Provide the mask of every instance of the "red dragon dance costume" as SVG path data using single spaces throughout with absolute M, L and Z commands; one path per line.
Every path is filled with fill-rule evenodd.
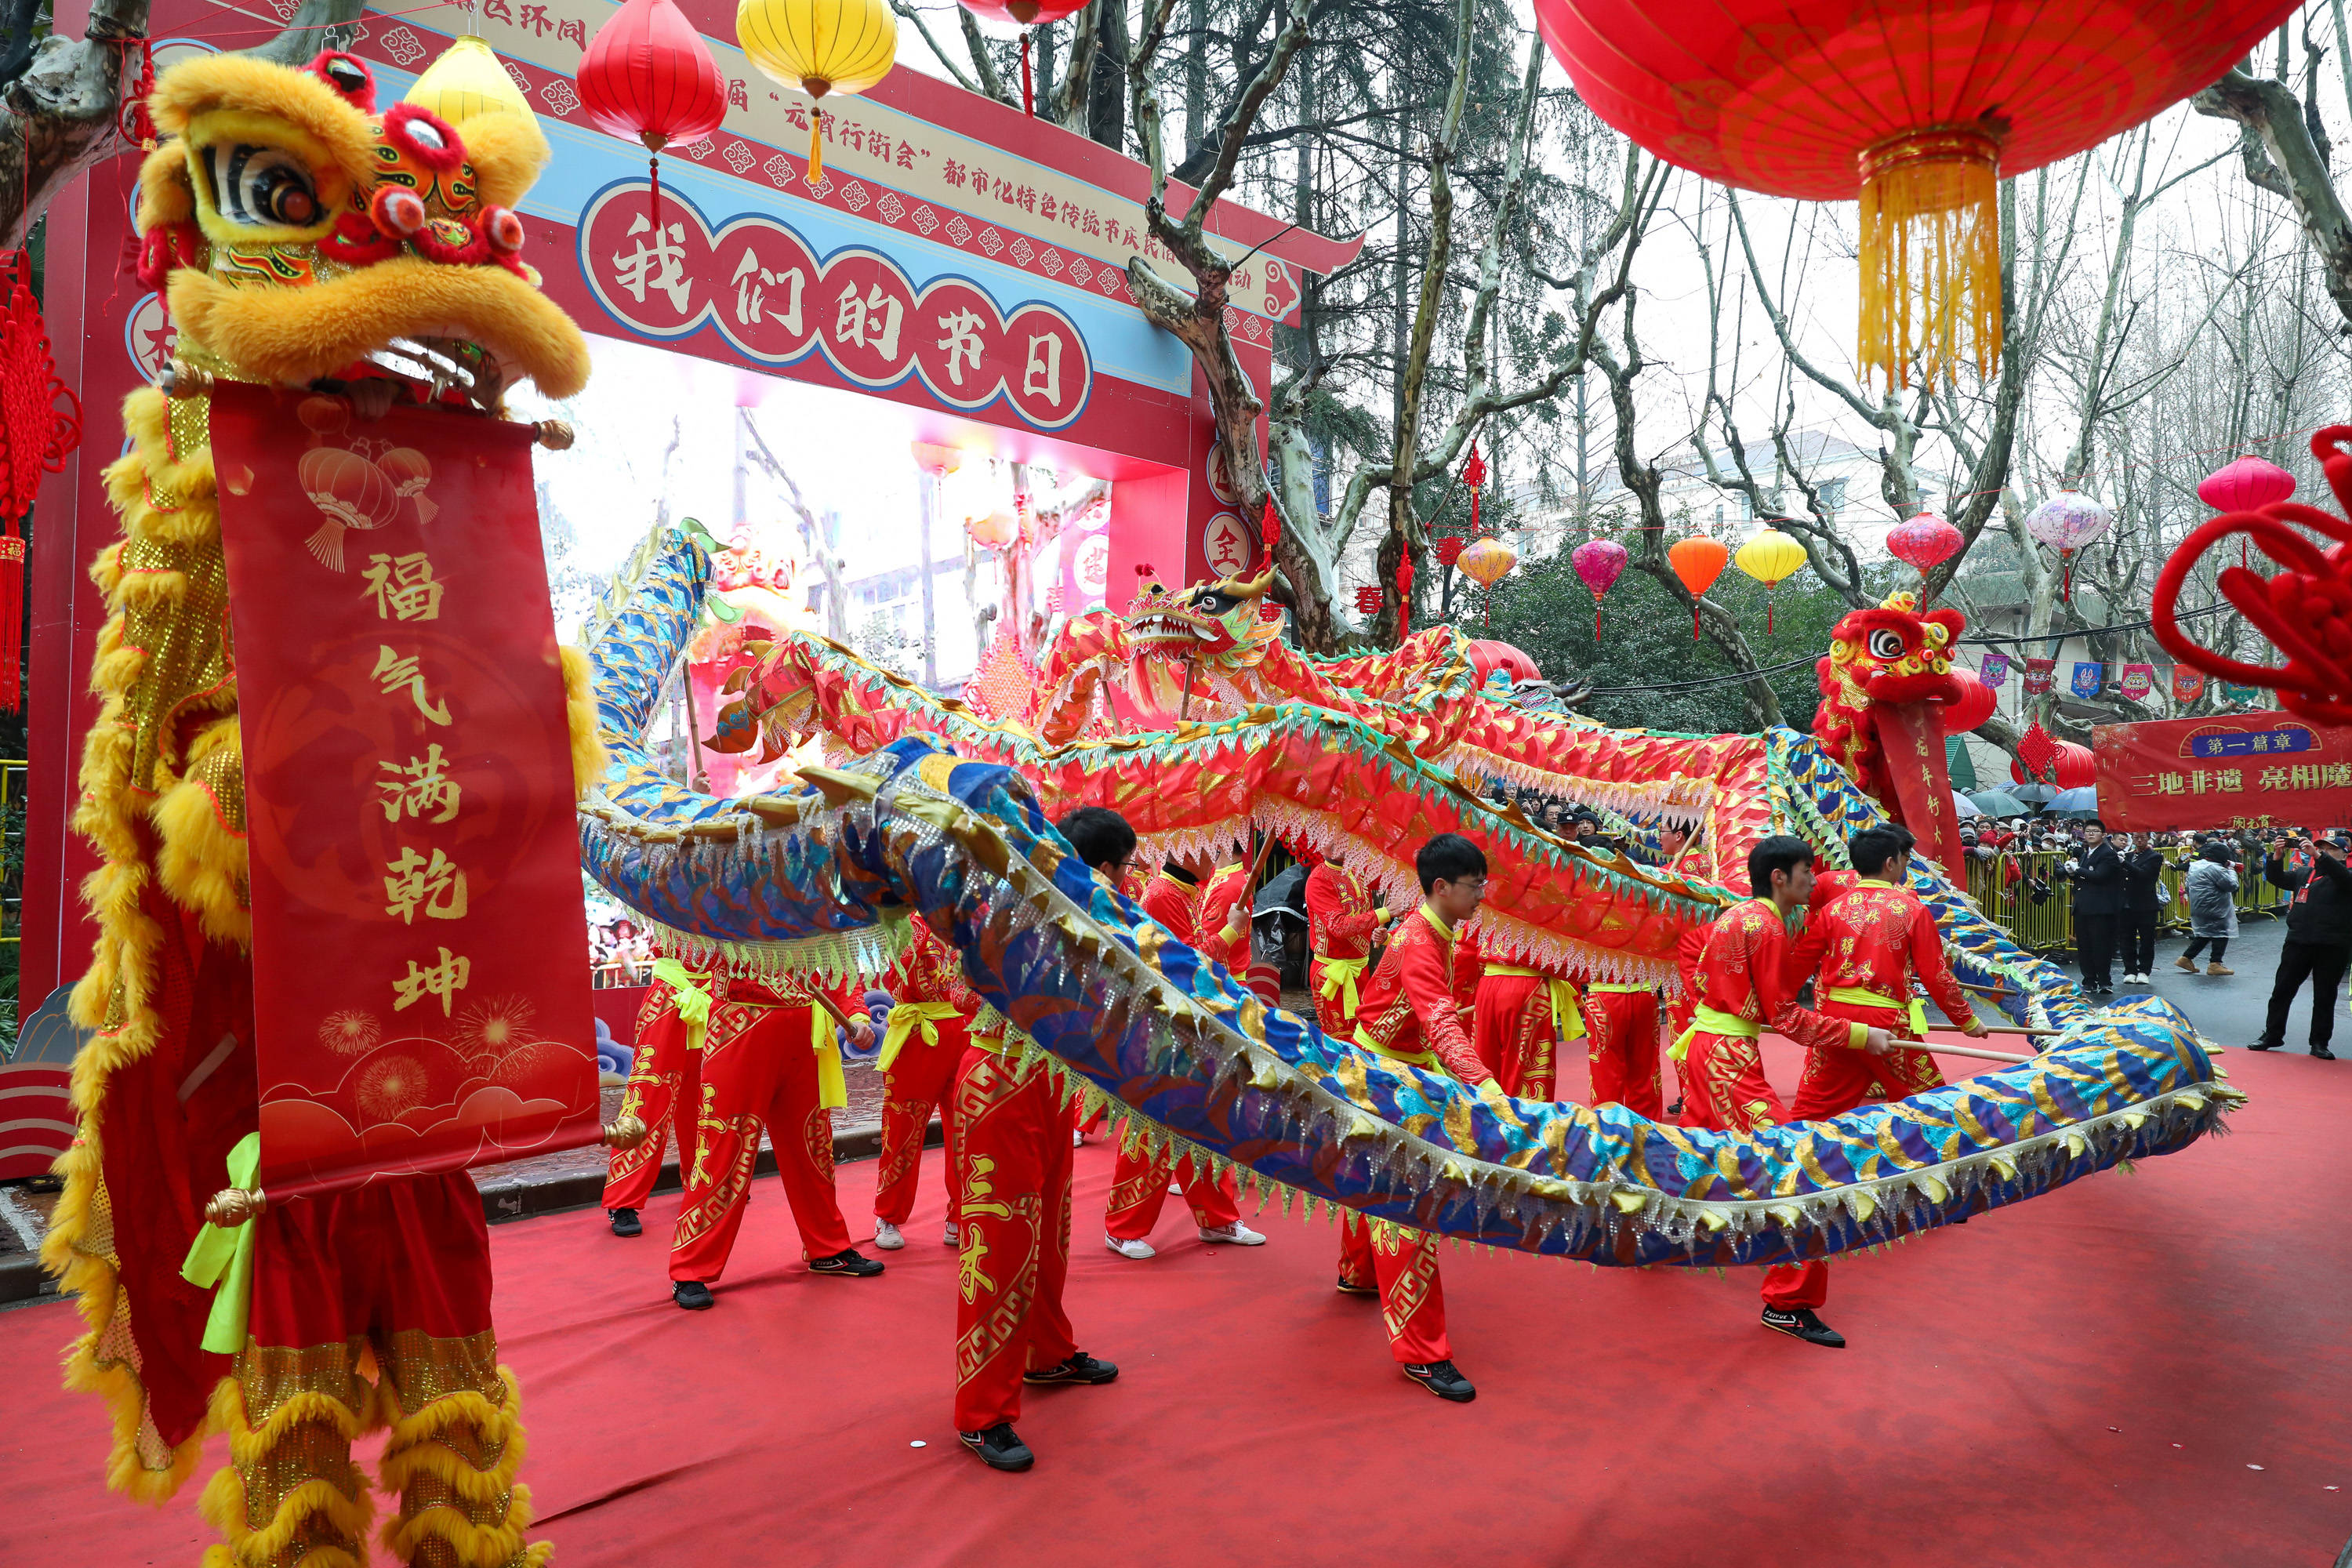
M 1378 965 L 1361 987 L 1356 1045 L 1392 1060 L 1451 1074 L 1474 1087 L 1492 1079 L 1460 1022 L 1454 980 L 1454 933 L 1425 906 L 1399 924 Z M 1426 1363 L 1450 1359 L 1436 1238 L 1424 1232 L 1381 1219 L 1366 1220 L 1351 1213 L 1343 1215 L 1339 1273 L 1342 1283 L 1356 1289 L 1377 1288 L 1393 1357 L 1401 1363 Z
M 1229 947 L 1216 940 L 1246 888 L 1246 868 L 1236 864 L 1219 868 L 1205 884 L 1196 889 L 1162 869 L 1151 879 L 1141 900 L 1145 911 L 1179 939 L 1208 957 L 1223 963 L 1237 977 L 1247 974 L 1248 938 L 1246 931 Z M 1132 1132 L 1122 1143 L 1107 1206 L 1106 1233 L 1116 1241 L 1146 1239 L 1159 1222 L 1176 1165 L 1168 1152 L 1149 1150 L 1140 1136 Z M 1235 1197 L 1212 1170 L 1186 1162 L 1179 1176 L 1183 1195 L 1199 1228 L 1212 1229 L 1231 1225 L 1240 1217 Z
M 1828 1016 L 1798 1005 L 1790 959 L 1792 945 L 1780 910 L 1770 900 L 1752 898 L 1731 906 L 1709 926 L 1697 955 L 1682 977 L 1693 1008 L 1692 1020 L 1675 1044 L 1685 1097 L 1682 1121 L 1685 1125 L 1729 1132 L 1755 1131 L 1792 1121 L 1790 1113 L 1763 1074 L 1758 1039 L 1767 1027 L 1811 1048 L 1861 1048 L 1865 1026 Z M 1766 1305 L 1778 1309 L 1819 1308 L 1826 1300 L 1827 1264 L 1817 1260 L 1767 1268 L 1761 1292 Z
M 1942 939 L 1925 903 L 1906 888 L 1842 871 L 1820 879 L 1805 931 L 1792 950 L 1790 981 L 1799 983 L 1817 970 L 1816 1006 L 1823 1016 L 1885 1028 L 1896 1036 L 1924 1040 L 1927 1028 L 1924 1008 L 1912 995 L 1915 974 L 1947 1016 L 1957 1023 L 1973 1017 L 1973 1010 L 1944 956 Z M 1881 1058 L 1838 1044 L 1811 1051 L 1790 1113 L 1796 1120 L 1819 1120 L 1843 1114 L 1867 1100 L 1898 1099 L 1942 1086 L 1945 1080 L 1927 1051 L 1899 1048 Z M 1820 897 L 1822 883 L 1831 884 L 1828 899 Z
M 927 1130 L 934 1110 L 945 1100 L 968 1053 L 971 1026 L 984 1005 L 964 980 L 957 952 L 918 918 L 913 940 L 886 985 L 895 998 L 876 1066 L 887 1078 L 875 1213 L 877 1220 L 903 1226 L 913 1208 Z M 947 1205 L 950 1222 L 955 1218 L 959 1177 L 956 1168 L 955 1118 L 946 1121 Z
M 1372 943 L 1383 921 L 1376 900 L 1351 870 L 1327 859 L 1314 868 L 1305 880 L 1304 896 L 1309 926 L 1309 979 L 1318 1019 L 1326 1033 L 1339 1040 L 1352 1039 L 1360 1001 L 1360 985 L 1369 965 Z

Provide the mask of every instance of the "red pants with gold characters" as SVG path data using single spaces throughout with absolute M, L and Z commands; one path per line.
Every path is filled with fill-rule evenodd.
M 1107 1208 L 1106 1229 L 1113 1239 L 1134 1240 L 1145 1239 L 1158 1224 L 1177 1163 L 1165 1152 L 1156 1155 L 1146 1152 L 1139 1137 L 1131 1136 L 1121 1145 Z M 1213 1172 L 1187 1161 L 1181 1180 L 1183 1195 L 1198 1226 L 1204 1229 L 1232 1225 L 1239 1216 L 1235 1197 Z
M 968 1024 L 961 1018 L 930 1020 L 937 1044 L 926 1043 L 919 1029 L 908 1037 L 887 1072 L 875 1213 L 877 1220 L 903 1226 L 912 1213 L 929 1122 L 959 1074 L 969 1047 Z M 955 1204 L 957 1183 L 954 1121 L 951 1115 L 945 1121 L 947 1202 L 951 1218 Z
M 1719 1131 L 1748 1133 L 1795 1120 L 1764 1076 L 1758 1040 L 1699 1032 L 1694 1035 L 1680 1069 L 1685 1095 L 1682 1124 Z M 1820 1307 L 1826 1301 L 1827 1270 L 1825 1262 L 1815 1260 L 1801 1264 L 1777 1266 L 1765 1269 L 1761 1293 L 1766 1306 L 1785 1310 Z
M 1061 1104 L 1050 1077 L 1039 1068 L 1024 1071 L 1017 1061 L 975 1047 L 967 1053 L 950 1100 L 950 1116 L 961 1158 L 961 1187 L 956 1210 L 961 1227 L 957 1303 L 955 1426 L 966 1433 L 1019 1419 L 1024 1374 L 1065 1361 L 1077 1350 L 1062 1300 L 1068 1259 L 1075 1107 Z
M 1831 1047 L 1811 1049 L 1791 1109 L 1791 1118 L 1800 1121 L 1822 1120 L 1843 1114 L 1866 1101 L 1900 1099 L 1944 1085 L 1946 1080 L 1930 1055 L 1923 1050 L 1899 1049 L 1881 1058 L 1862 1050 Z M 1817 1004 L 1817 1010 L 1829 1016 L 1888 1029 L 1902 1037 L 1911 1034 L 1906 1010 L 1837 1002 Z
M 1435 1237 L 1387 1221 L 1343 1214 L 1339 1276 L 1349 1285 L 1375 1287 L 1379 1289 L 1384 1326 L 1397 1363 L 1421 1364 L 1451 1358 Z
M 1587 987 L 1581 996 L 1593 1104 L 1618 1103 L 1654 1121 L 1664 1118 L 1664 1105 L 1660 1068 L 1658 998 L 1654 991 L 1616 992 Z
M 699 1103 L 701 1052 L 687 1050 L 688 1031 L 677 1015 L 675 991 L 658 983 L 649 989 L 637 1016 L 632 1068 L 619 1113 L 640 1117 L 651 1131 L 635 1149 L 611 1152 L 602 1207 L 640 1209 L 649 1201 L 661 1168 L 665 1146 L 675 1124 L 682 1173 L 694 1159 L 694 1107 Z M 675 1118 L 680 1107 L 688 1108 L 683 1122 Z
M 1537 976 L 1488 974 L 1479 979 L 1472 1032 L 1474 1049 L 1507 1094 L 1549 1101 L 1557 1097 L 1557 1036 L 1547 982 Z
M 782 1182 L 808 1258 L 833 1256 L 852 1246 L 834 1190 L 832 1110 L 822 1104 L 817 1055 L 811 1047 L 813 1008 L 725 1001 L 713 1005 L 703 1050 L 694 1148 L 686 1168 L 684 1200 L 673 1237 L 669 1271 L 672 1280 L 714 1282 L 721 1277 L 743 1218 L 763 1126 L 774 1151 Z
M 499 1362 L 490 1315 L 492 1279 L 480 1195 L 463 1173 L 394 1179 L 352 1192 L 269 1205 L 257 1220 L 247 1346 L 236 1362 L 233 1392 L 215 1400 L 229 1432 L 231 1463 L 206 1489 L 201 1508 L 227 1537 L 205 1561 L 220 1568 L 275 1568 L 368 1562 L 374 1508 L 364 1476 L 351 1457 L 352 1437 L 389 1427 L 377 1478 L 398 1513 L 380 1529 L 383 1544 L 399 1563 L 541 1563 L 552 1547 L 523 1541 L 531 1516 L 529 1490 L 514 1482 L 524 1446 L 516 1384 Z

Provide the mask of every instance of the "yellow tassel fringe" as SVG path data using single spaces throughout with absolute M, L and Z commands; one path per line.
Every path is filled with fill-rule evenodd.
M 1930 383 L 1939 381 L 1965 361 L 1973 360 L 1980 376 L 1990 376 L 2000 353 L 2003 329 L 1997 195 L 2000 142 L 1990 131 L 1970 125 L 1912 132 L 1873 147 L 1862 156 L 1860 360 L 1892 385 L 1909 386 L 1914 357 Z

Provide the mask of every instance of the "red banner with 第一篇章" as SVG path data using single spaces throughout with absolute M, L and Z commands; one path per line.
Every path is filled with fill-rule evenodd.
M 2267 711 L 2095 728 L 2092 737 L 2099 815 L 2110 832 L 2280 826 L 2313 827 L 2352 826 L 2352 730 L 2314 725 L 2283 711 Z
M 598 1099 L 566 712 L 536 511 L 529 428 L 463 413 L 404 409 L 362 422 L 341 398 L 224 384 L 214 395 L 211 425 L 237 666 L 249 847 L 263 1188 L 280 1196 L 352 1186 L 377 1176 L 452 1169 L 594 1141 Z

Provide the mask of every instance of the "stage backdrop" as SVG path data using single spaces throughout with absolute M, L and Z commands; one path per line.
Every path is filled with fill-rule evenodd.
M 2315 726 L 2277 710 L 2096 728 L 2093 735 L 2100 814 L 2110 830 L 2144 831 L 2283 825 L 2306 826 L 2352 825 L 2352 731 Z
M 565 703 L 536 512 L 529 426 L 461 414 L 405 411 L 358 424 L 344 399 L 225 384 L 213 400 L 212 428 L 243 703 L 264 1188 L 278 1196 L 352 1185 L 373 1176 L 457 1168 L 594 1141 L 599 1105 Z

